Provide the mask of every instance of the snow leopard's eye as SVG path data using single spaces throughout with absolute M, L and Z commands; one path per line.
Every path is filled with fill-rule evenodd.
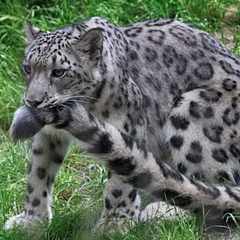
M 51 77 L 58 78 L 59 78 L 64 76 L 66 72 L 66 69 L 54 69 L 51 74 Z
M 31 73 L 31 66 L 27 64 L 23 64 L 22 68 L 25 74 L 30 75 Z

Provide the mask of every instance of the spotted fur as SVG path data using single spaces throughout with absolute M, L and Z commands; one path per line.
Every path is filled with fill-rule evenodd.
M 47 33 L 28 27 L 28 44 L 23 65 L 27 80 L 25 103 L 44 126 L 33 138 L 32 159 L 28 174 L 27 198 L 24 212 L 8 221 L 6 226 L 10 227 L 14 224 L 26 224 L 36 219 L 51 218 L 51 189 L 58 169 L 63 161 L 70 139 L 76 139 L 82 148 L 105 162 L 111 174 L 105 192 L 105 209 L 102 215 L 102 221 L 106 225 L 109 219 L 128 217 L 137 221 L 145 218 L 144 211 L 140 207 L 140 197 L 136 189 L 142 189 L 152 194 L 155 198 L 194 212 L 204 205 L 208 208 L 219 209 L 223 212 L 228 209 L 240 209 L 240 195 L 238 185 L 240 177 L 239 163 L 240 153 L 238 130 L 240 115 L 238 104 L 239 96 L 240 60 L 207 33 L 174 20 L 152 20 L 134 24 L 128 27 L 117 27 L 102 18 L 94 17 L 87 21 Z

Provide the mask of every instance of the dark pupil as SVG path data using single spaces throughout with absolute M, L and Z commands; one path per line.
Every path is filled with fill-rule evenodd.
M 65 70 L 63 69 L 54 69 L 52 72 L 52 76 L 55 77 L 61 77 L 65 72 Z

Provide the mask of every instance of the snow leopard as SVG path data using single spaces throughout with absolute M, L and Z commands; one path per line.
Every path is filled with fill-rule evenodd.
M 198 212 L 204 207 L 217 213 L 221 219 L 225 213 L 240 209 L 240 193 L 238 185 L 240 181 L 240 146 L 238 125 L 240 117 L 239 103 L 240 91 L 240 59 L 223 46 L 220 42 L 207 33 L 175 19 L 159 19 L 140 22 L 124 27 L 115 26 L 106 19 L 99 17 L 93 17 L 88 20 L 72 24 L 50 32 L 44 32 L 30 25 L 26 27 L 27 44 L 22 66 L 26 81 L 26 87 L 24 95 L 24 105 L 16 113 L 11 126 L 11 134 L 14 139 L 32 138 L 31 157 L 27 174 L 26 200 L 23 212 L 9 219 L 4 227 L 10 228 L 16 225 L 28 226 L 37 221 L 52 218 L 52 194 L 53 184 L 57 173 L 64 160 L 68 147 L 73 141 L 97 160 L 101 160 L 109 171 L 109 175 L 104 196 L 104 206 L 99 225 L 117 224 L 123 219 L 130 219 L 137 222 L 145 219 L 145 209 L 141 207 L 141 199 L 139 191 L 145 191 L 162 204 L 166 203 L 194 213 Z M 30 120 L 25 124 L 26 119 Z

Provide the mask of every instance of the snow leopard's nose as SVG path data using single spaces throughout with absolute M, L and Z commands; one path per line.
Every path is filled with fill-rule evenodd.
M 43 102 L 43 97 L 42 99 L 38 98 L 40 99 L 36 98 L 29 98 L 29 97 L 25 99 L 25 103 L 27 106 L 35 108 Z

